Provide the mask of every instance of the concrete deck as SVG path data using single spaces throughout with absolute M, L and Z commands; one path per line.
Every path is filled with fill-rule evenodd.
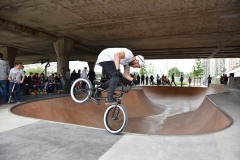
M 240 117 L 240 92 L 235 90 L 219 94 L 209 95 L 208 98 L 212 101 L 233 119 L 233 124 L 229 127 L 221 131 L 212 133 L 195 135 L 172 136 L 152 135 L 127 133 L 120 135 L 112 135 L 103 129 L 98 129 L 76 125 L 29 118 L 13 115 L 9 110 L 15 105 L 0 105 L 0 160 L 9 160 L 52 159 L 56 160 L 65 159 L 97 159 L 106 160 L 115 159 L 120 160 L 129 159 L 134 160 L 147 159 L 151 160 L 155 159 L 174 160 L 172 159 L 196 160 L 201 159 L 208 160 L 238 160 L 240 155 Z

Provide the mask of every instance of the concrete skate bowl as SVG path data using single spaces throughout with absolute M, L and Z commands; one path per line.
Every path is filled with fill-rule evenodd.
M 214 132 L 221 130 L 231 125 L 232 121 L 230 117 L 216 106 L 205 94 L 214 94 L 223 92 L 223 86 L 219 85 L 213 85 L 209 88 L 193 87 L 160 87 L 154 86 L 150 87 L 140 87 L 143 89 L 136 89 L 124 95 L 122 103 L 126 108 L 128 113 L 129 121 L 125 131 L 128 132 L 144 134 L 163 135 L 183 135 L 200 134 Z M 75 124 L 99 128 L 104 128 L 103 121 L 103 117 L 106 107 L 102 101 L 99 105 L 94 104 L 91 100 L 84 104 L 78 104 L 73 101 L 69 95 L 64 97 L 54 98 L 31 102 L 19 105 L 13 108 L 12 107 L 12 112 L 18 115 L 60 122 Z

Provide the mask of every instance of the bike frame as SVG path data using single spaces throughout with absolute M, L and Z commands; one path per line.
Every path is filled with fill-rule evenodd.
M 125 87 L 124 84 L 122 84 L 120 85 L 121 89 L 120 92 L 122 93 L 116 94 L 115 93 L 115 97 L 118 103 L 115 105 L 120 104 L 121 104 L 121 102 L 123 94 L 124 94 L 130 91 L 129 89 L 129 91 L 125 91 L 124 88 Z M 96 97 L 95 97 L 94 93 L 91 98 L 93 101 L 96 100 L 104 100 L 108 97 L 98 97 L 100 98 Z M 108 92 L 108 90 L 101 90 L 103 91 L 99 91 L 102 92 Z M 94 88 L 93 91 L 95 93 L 97 89 L 98 88 Z

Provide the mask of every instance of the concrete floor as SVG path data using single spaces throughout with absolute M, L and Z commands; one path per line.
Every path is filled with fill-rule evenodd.
M 14 104 L 0 105 L 0 160 L 30 160 L 53 159 L 51 160 L 82 159 L 119 160 L 151 160 L 155 159 L 172 160 L 239 160 L 240 154 L 240 117 L 240 91 L 233 91 L 227 92 L 220 94 L 210 95 L 209 98 L 214 102 L 225 112 L 232 117 L 233 123 L 230 127 L 219 132 L 201 135 L 177 136 L 159 136 L 135 134 L 126 133 L 121 135 L 113 135 L 102 129 L 97 129 L 81 126 L 60 123 L 17 116 L 12 114 L 9 110 Z

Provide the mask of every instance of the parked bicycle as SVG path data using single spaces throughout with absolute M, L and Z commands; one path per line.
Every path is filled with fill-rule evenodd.
M 128 116 L 127 112 L 125 108 L 121 103 L 121 102 L 123 95 L 131 90 L 131 86 L 128 82 L 128 81 L 123 78 L 121 82 L 119 83 L 118 88 L 119 88 L 114 94 L 114 98 L 116 99 L 117 103 L 117 104 L 109 106 L 106 110 L 104 114 L 104 118 L 103 119 L 104 125 L 107 131 L 113 134 L 118 134 L 122 132 L 125 128 L 128 122 Z M 98 85 L 94 89 L 92 85 L 92 84 L 88 79 L 80 78 L 76 80 L 75 80 L 71 87 L 71 96 L 73 100 L 77 103 L 84 103 L 88 101 L 89 99 L 93 100 L 94 103 L 99 104 L 100 99 L 101 100 L 105 100 L 107 98 L 103 96 L 102 92 L 106 92 L 108 91 L 98 87 L 102 84 L 98 81 L 94 81 L 94 84 Z

